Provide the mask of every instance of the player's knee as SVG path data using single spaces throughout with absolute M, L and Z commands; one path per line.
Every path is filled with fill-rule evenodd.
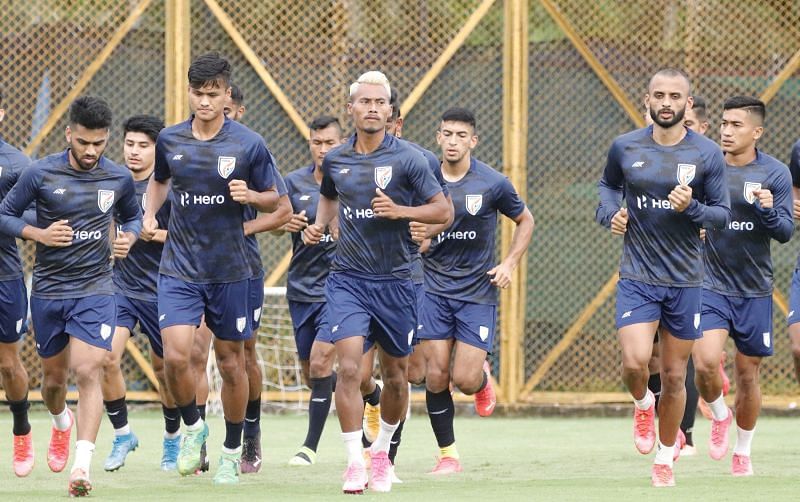
M 661 374 L 662 395 L 666 393 L 669 394 L 675 394 L 684 391 L 685 387 L 685 371 L 680 369 L 671 369 L 663 368 Z
M 459 368 L 454 368 L 453 373 L 453 384 L 464 393 L 470 395 L 475 393 L 480 387 L 483 382 L 483 377 L 484 373 L 481 367 L 479 371 L 470 371 Z
M 354 361 L 340 360 L 337 372 L 337 379 L 343 381 L 354 381 L 361 382 L 362 377 L 358 362 Z
M 427 388 L 434 392 L 440 392 L 448 387 L 450 382 L 450 373 L 448 369 L 434 364 L 434 365 L 429 364 L 426 371 L 425 380 Z
M 758 375 L 758 369 L 746 368 L 746 369 L 737 371 L 736 380 L 737 389 L 744 391 L 752 390 L 757 388 L 759 380 Z
M 796 340 L 793 337 L 791 347 L 793 358 L 797 360 L 800 360 L 800 339 Z
M 408 373 L 408 382 L 414 385 L 422 385 L 425 381 L 425 370 L 424 366 L 420 365 L 409 366 Z
M 329 361 L 325 358 L 313 359 L 313 357 L 308 366 L 308 369 L 305 375 L 306 378 L 322 378 L 326 377 L 331 374 L 332 370 L 332 366 Z
M 78 388 L 99 384 L 102 374 L 102 365 L 92 362 L 87 362 L 74 366 L 73 371 Z
M 224 357 L 218 357 L 217 363 L 220 374 L 224 381 L 230 383 L 241 381 L 246 374 L 246 369 L 244 368 L 242 358 L 236 357 L 232 354 Z
M 115 373 L 120 372 L 121 360 L 120 355 L 116 354 L 112 351 L 107 353 L 104 359 L 103 364 L 103 370 L 106 375 L 109 375 Z
M 699 358 L 694 358 L 695 381 L 703 383 L 711 381 L 719 371 L 719 359 L 716 360 L 716 363 L 712 363 L 708 361 L 704 361 Z

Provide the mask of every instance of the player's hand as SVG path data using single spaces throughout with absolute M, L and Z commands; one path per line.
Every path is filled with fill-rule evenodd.
M 304 210 L 299 213 L 293 214 L 290 221 L 283 226 L 283 230 L 289 232 L 300 232 L 308 226 L 308 219 L 306 216 L 306 211 Z
M 504 289 L 508 287 L 511 283 L 511 278 L 512 270 L 510 266 L 504 263 L 501 263 L 487 272 L 487 275 L 492 276 L 491 284 L 497 287 Z
M 133 241 L 127 232 L 118 232 L 112 246 L 113 251 L 113 255 L 115 259 L 122 259 L 126 258 L 133 243 Z
M 611 224 L 611 231 L 613 235 L 623 235 L 627 232 L 628 215 L 627 208 L 622 208 L 612 217 Z
M 793 201 L 793 215 L 794 219 L 800 219 L 800 199 Z
M 700 228 L 699 233 L 700 240 L 704 242 L 706 238 L 706 234 L 707 232 L 705 228 Z
M 68 224 L 68 220 L 60 220 L 53 223 L 49 226 L 41 231 L 38 242 L 49 247 L 66 247 L 71 245 L 73 241 L 73 230 Z
M 235 201 L 241 204 L 251 204 L 251 192 L 244 180 L 235 179 L 228 183 L 231 198 Z
M 692 199 L 692 188 L 687 185 L 676 185 L 674 189 L 670 192 L 668 199 L 672 208 L 677 212 L 683 212 L 689 205 Z
M 309 245 L 314 245 L 318 244 L 321 240 L 324 234 L 324 227 L 319 224 L 314 224 L 306 227 L 303 231 L 302 236 L 304 244 Z
M 141 239 L 148 242 L 152 240 L 154 237 L 158 228 L 158 224 L 155 218 L 146 215 L 143 219 L 142 228 L 140 235 Z
M 769 209 L 773 208 L 773 196 L 770 189 L 761 189 L 752 191 L 753 195 L 756 197 L 760 204 L 763 209 Z
M 394 203 L 391 198 L 381 191 L 380 188 L 376 188 L 376 197 L 372 199 L 371 204 L 374 212 L 376 216 L 383 218 L 395 220 L 403 217 L 399 206 Z
M 411 235 L 412 240 L 420 245 L 426 238 L 427 232 L 427 225 L 419 222 L 412 221 L 408 223 Z

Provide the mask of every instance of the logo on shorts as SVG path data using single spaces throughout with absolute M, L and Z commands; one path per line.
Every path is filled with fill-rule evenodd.
M 693 164 L 687 164 L 679 163 L 677 167 L 677 179 L 680 185 L 689 185 L 695 176 L 696 170 L 696 166 Z
M 632 311 L 626 311 L 621 317 L 621 319 L 624 319 L 630 317 L 632 315 Z
M 311 199 L 311 196 L 309 195 L 303 195 L 298 199 L 301 201 L 307 201 Z
M 762 334 L 764 346 L 769 348 L 771 344 L 770 333 L 771 332 L 765 332 Z
M 489 330 L 487 326 L 479 326 L 479 337 L 480 337 L 482 341 L 486 341 L 489 335 Z
M 749 204 L 753 204 L 757 198 L 753 192 L 756 190 L 761 190 L 761 183 L 749 182 L 745 182 L 743 189 L 743 195 L 745 199 Z
M 246 317 L 240 317 L 236 319 L 236 326 L 237 330 L 241 333 L 243 333 L 247 323 L 247 321 Z
M 115 197 L 115 192 L 112 190 L 104 190 L 100 189 L 102 190 L 98 190 L 98 206 L 102 213 L 106 213 L 113 205 Z
M 235 168 L 236 162 L 236 157 L 219 156 L 218 159 L 218 167 L 217 167 L 219 175 L 223 178 L 226 179 L 231 175 Z
M 257 322 L 260 320 L 262 309 L 260 306 L 259 308 L 255 309 L 253 313 L 253 319 L 256 323 Z
M 103 340 L 107 340 L 111 335 L 112 333 L 111 326 L 106 324 L 101 324 L 100 334 Z
M 465 204 L 467 211 L 472 215 L 476 215 L 482 206 L 482 194 L 472 195 L 466 195 Z
M 166 314 L 161 314 L 159 317 L 159 321 L 162 321 L 166 318 Z
M 20 318 L 16 323 L 16 332 L 21 334 L 22 330 L 24 319 Z
M 407 336 L 408 338 L 408 345 L 411 346 L 413 341 L 414 332 L 413 328 L 408 334 Z
M 698 329 L 700 325 L 700 320 L 701 316 L 700 313 L 695 313 L 694 316 L 694 322 L 693 320 L 694 328 L 697 329 Z
M 385 189 L 388 185 L 392 178 L 392 166 L 381 166 L 375 167 L 374 174 L 374 180 L 377 186 L 382 189 Z
M 336 333 L 338 330 L 339 329 L 339 325 L 334 325 L 331 330 L 331 333 Z

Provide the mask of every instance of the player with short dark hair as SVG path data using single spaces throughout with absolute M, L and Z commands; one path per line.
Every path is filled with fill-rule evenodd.
M 111 350 L 116 311 L 110 254 L 120 260 L 126 257 L 141 228 L 141 211 L 136 200 L 134 184 L 129 171 L 102 156 L 108 141 L 112 115 L 106 101 L 85 95 L 71 103 L 66 136 L 69 146 L 66 151 L 43 158 L 23 171 L 17 183 L 0 205 L 0 232 L 37 242 L 31 299 L 31 312 L 38 352 L 42 360 L 43 372 L 42 397 L 54 419 L 47 464 L 55 473 L 63 470 L 68 460 L 70 436 L 74 418 L 66 403 L 67 377 L 70 370 L 75 374 L 78 388 L 78 438 L 75 457 L 69 480 L 69 493 L 73 496 L 86 496 L 92 487 L 89 479 L 91 459 L 102 414 L 102 395 L 100 381 L 107 352 Z M 36 225 L 29 225 L 19 217 L 33 201 L 36 205 Z M 113 216 L 121 226 L 116 236 L 109 236 Z
M 343 489 L 344 493 L 362 493 L 368 479 L 361 447 L 363 404 L 360 388 L 364 338 L 372 339 L 378 344 L 384 386 L 381 399 L 381 425 L 379 434 L 371 448 L 371 469 L 370 488 L 375 491 L 389 491 L 391 487 L 391 463 L 388 458 L 389 443 L 407 408 L 407 360 L 416 326 L 416 308 L 407 240 L 409 219 L 431 224 L 441 224 L 447 220 L 447 202 L 421 154 L 417 150 L 386 133 L 386 122 L 391 112 L 389 82 L 381 72 L 371 71 L 362 75 L 351 85 L 348 113 L 352 116 L 356 132 L 352 139 L 327 153 L 322 166 L 321 195 L 315 223 L 304 230 L 304 239 L 307 244 L 318 244 L 338 211 L 339 239 L 325 289 L 332 335 L 339 361 L 336 401 L 343 439 L 348 453 L 348 462 Z M 412 206 L 414 200 L 425 200 L 424 205 Z
M 787 320 L 789 334 L 795 371 L 796 379 L 800 384 L 800 256 L 798 256 L 791 282 L 789 300 L 789 309 Z M 792 180 L 793 208 L 793 218 L 800 221 L 800 139 L 793 146 L 790 155 L 789 167 Z
M 703 337 L 696 342 L 693 349 L 697 387 L 713 413 L 709 450 L 710 456 L 717 461 L 726 454 L 728 447 L 728 430 L 733 420 L 733 413 L 725 403 L 718 369 L 721 353 L 729 335 L 733 338 L 737 350 L 735 362 L 737 443 L 734 449 L 731 472 L 735 476 L 752 476 L 751 444 L 760 407 L 761 396 L 758 377 L 761 360 L 773 354 L 772 329 L 772 312 L 773 274 L 770 247 L 771 240 L 787 243 L 793 234 L 791 182 L 789 170 L 783 163 L 757 149 L 756 145 L 764 132 L 765 105 L 759 99 L 747 96 L 735 96 L 725 100 L 720 128 L 722 149 L 725 155 L 732 213 L 730 223 L 726 229 L 708 230 L 705 242 L 705 269 L 701 318 Z
M 478 142 L 475 117 L 471 111 L 463 108 L 451 108 L 443 113 L 437 135 L 437 140 L 442 150 L 441 172 L 452 197 L 455 213 L 452 227 L 411 228 L 418 238 L 421 230 L 432 240 L 424 259 L 425 295 L 418 334 L 425 359 L 426 402 L 429 417 L 441 454 L 431 474 L 444 475 L 462 471 L 453 433 L 455 409 L 450 388 L 450 381 L 465 394 L 475 396 L 475 406 L 479 416 L 488 416 L 494 410 L 496 399 L 486 358 L 492 352 L 498 299 L 497 288 L 507 288 L 512 275 L 530 244 L 534 227 L 534 218 L 508 178 L 474 157 L 472 153 Z M 516 225 L 509 251 L 499 264 L 495 264 L 495 239 L 499 213 L 512 220 Z
M 153 236 L 158 228 L 155 216 L 169 194 L 172 202 L 168 236 L 161 262 L 158 288 L 159 320 L 164 346 L 166 379 L 186 426 L 177 463 L 180 475 L 192 474 L 200 467 L 202 446 L 208 434 L 208 427 L 200 416 L 195 400 L 195 376 L 189 364 L 196 329 L 203 317 L 214 334 L 215 353 L 223 382 L 221 394 L 225 417 L 226 433 L 218 470 L 214 477 L 215 484 L 238 484 L 242 432 L 248 392 L 244 360 L 243 341 L 253 336 L 249 305 L 241 299 L 249 297 L 251 270 L 245 233 L 244 204 L 265 212 L 274 211 L 278 200 L 272 168 L 273 159 L 262 137 L 237 122 L 226 119 L 223 110 L 230 93 L 231 64 L 215 52 L 198 57 L 191 63 L 188 74 L 190 105 L 194 113 L 189 120 L 163 130 L 156 145 L 156 167 L 148 187 L 143 233 Z
M 659 405 L 659 442 L 651 477 L 654 486 L 674 486 L 672 465 L 679 426 L 685 406 L 685 382 L 687 362 L 695 339 L 699 338 L 702 280 L 702 244 L 699 228 L 724 228 L 730 219 L 730 205 L 722 153 L 716 144 L 683 126 L 685 112 L 692 102 L 690 81 L 681 70 L 665 69 L 657 72 L 650 80 L 645 98 L 653 124 L 618 137 L 613 141 L 599 186 L 600 203 L 596 213 L 596 221 L 624 239 L 617 294 L 616 324 L 622 350 L 623 380 L 635 401 L 634 442 L 641 454 L 649 453 L 656 444 L 654 395 L 647 389 L 648 367 L 655 331 L 660 329 L 662 392 Z M 622 208 L 623 197 L 628 201 L 627 208 Z
M 132 247 L 126 259 L 115 261 L 114 270 L 115 301 L 117 312 L 111 352 L 107 353 L 101 385 L 106 413 L 114 428 L 114 440 L 111 451 L 104 465 L 104 470 L 113 471 L 123 467 L 128 453 L 138 448 L 138 439 L 128 423 L 125 380 L 121 368 L 121 360 L 136 324 L 149 341 L 153 368 L 159 383 L 159 391 L 165 423 L 161 469 L 166 470 L 175 470 L 180 438 L 179 430 L 180 422 L 179 412 L 166 386 L 163 363 L 163 347 L 158 322 L 157 288 L 158 268 L 167 234 L 166 228 L 169 216 L 169 207 L 166 203 L 156 216 L 160 229 L 150 241 L 144 236 Z M 126 165 L 133 177 L 138 204 L 144 209 L 144 197 L 149 179 L 153 172 L 155 161 L 155 145 L 159 133 L 164 127 L 163 119 L 147 115 L 136 115 L 126 119 L 123 125 L 123 153 Z
M 685 127 L 691 129 L 699 134 L 705 135 L 709 127 L 709 118 L 706 101 L 703 97 L 696 94 L 692 96 L 693 100 L 693 104 L 691 108 L 687 108 L 685 114 L 683 123 Z
M 32 471 L 34 464 L 34 452 L 31 428 L 28 418 L 28 390 L 29 382 L 28 375 L 19 355 L 22 343 L 22 338 L 27 330 L 27 315 L 28 301 L 22 265 L 14 237 L 0 234 L 0 315 L 0 378 L 13 418 L 13 452 L 12 461 L 15 474 L 20 477 L 27 476 Z M 29 157 L 0 138 L 0 200 L 5 197 L 17 181 L 21 173 L 30 163 Z M 2 104 L 2 91 L 0 91 L 0 123 L 6 114 Z

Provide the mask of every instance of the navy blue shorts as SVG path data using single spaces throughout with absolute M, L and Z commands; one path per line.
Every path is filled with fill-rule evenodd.
M 462 301 L 437 295 L 429 292 L 425 294 L 424 304 L 420 321 L 421 327 L 416 336 L 422 340 L 444 340 L 454 338 L 459 341 L 491 353 L 495 334 L 496 318 L 496 305 L 480 304 Z
M 634 324 L 658 321 L 674 336 L 681 339 L 690 340 L 701 338 L 700 322 L 702 303 L 702 287 L 691 287 L 683 288 L 652 285 L 628 279 L 619 279 L 617 286 L 616 309 L 616 325 L 617 329 Z
M 800 321 L 800 269 L 795 269 L 792 278 L 789 299 L 789 311 L 787 317 L 787 325 L 791 325 Z
M 328 307 L 332 342 L 354 336 L 361 336 L 376 343 L 388 354 L 395 357 L 404 357 L 412 352 L 411 346 L 417 322 L 416 301 L 412 280 L 384 279 L 369 278 L 341 272 L 331 272 L 326 280 L 325 291 Z
M 116 303 L 113 295 L 94 295 L 81 298 L 58 300 L 31 297 L 31 314 L 37 350 L 41 357 L 46 358 L 57 355 L 68 345 L 70 336 L 76 338 L 90 345 L 111 351 L 114 327 L 116 326 Z
M 142 332 L 148 337 L 152 351 L 159 357 L 163 359 L 163 345 L 158 320 L 158 303 L 132 298 L 118 293 L 115 295 L 116 309 L 116 326 L 128 329 L 133 336 L 134 332 L 134 327 L 138 324 Z
M 252 324 L 251 327 L 253 333 L 257 333 L 260 327 L 261 315 L 265 297 L 264 292 L 264 276 L 262 275 L 250 279 L 249 284 L 249 310 L 252 315 L 250 319 Z
M 250 279 L 229 283 L 200 284 L 188 282 L 177 278 L 160 274 L 158 288 L 159 326 L 162 330 L 171 326 L 182 325 L 199 326 L 204 314 L 206 324 L 215 336 L 221 340 L 240 341 L 249 339 L 252 334 L 248 301 L 250 290 Z
M 6 281 L 0 281 L 0 343 L 5 343 L 9 344 L 18 342 L 27 330 L 27 317 L 28 301 L 25 283 L 23 278 Z
M 414 284 L 417 313 L 417 323 L 414 335 L 412 338 L 412 348 L 420 343 L 420 340 L 417 335 L 422 326 L 421 321 L 421 315 L 424 303 L 425 297 L 424 283 Z M 374 345 L 374 343 L 370 338 L 365 338 L 363 353 L 367 353 Z
M 772 297 L 745 298 L 722 295 L 709 289 L 704 289 L 701 321 L 702 331 L 721 329 L 727 330 L 734 341 L 738 351 L 746 356 L 757 357 L 765 357 L 773 355 L 772 330 Z
M 314 341 L 318 341 L 328 343 L 333 343 L 330 334 L 330 326 L 328 321 L 327 304 L 324 302 L 299 302 L 289 300 L 288 302 L 290 315 L 293 323 L 295 340 L 299 359 L 307 362 L 310 358 L 311 349 Z

